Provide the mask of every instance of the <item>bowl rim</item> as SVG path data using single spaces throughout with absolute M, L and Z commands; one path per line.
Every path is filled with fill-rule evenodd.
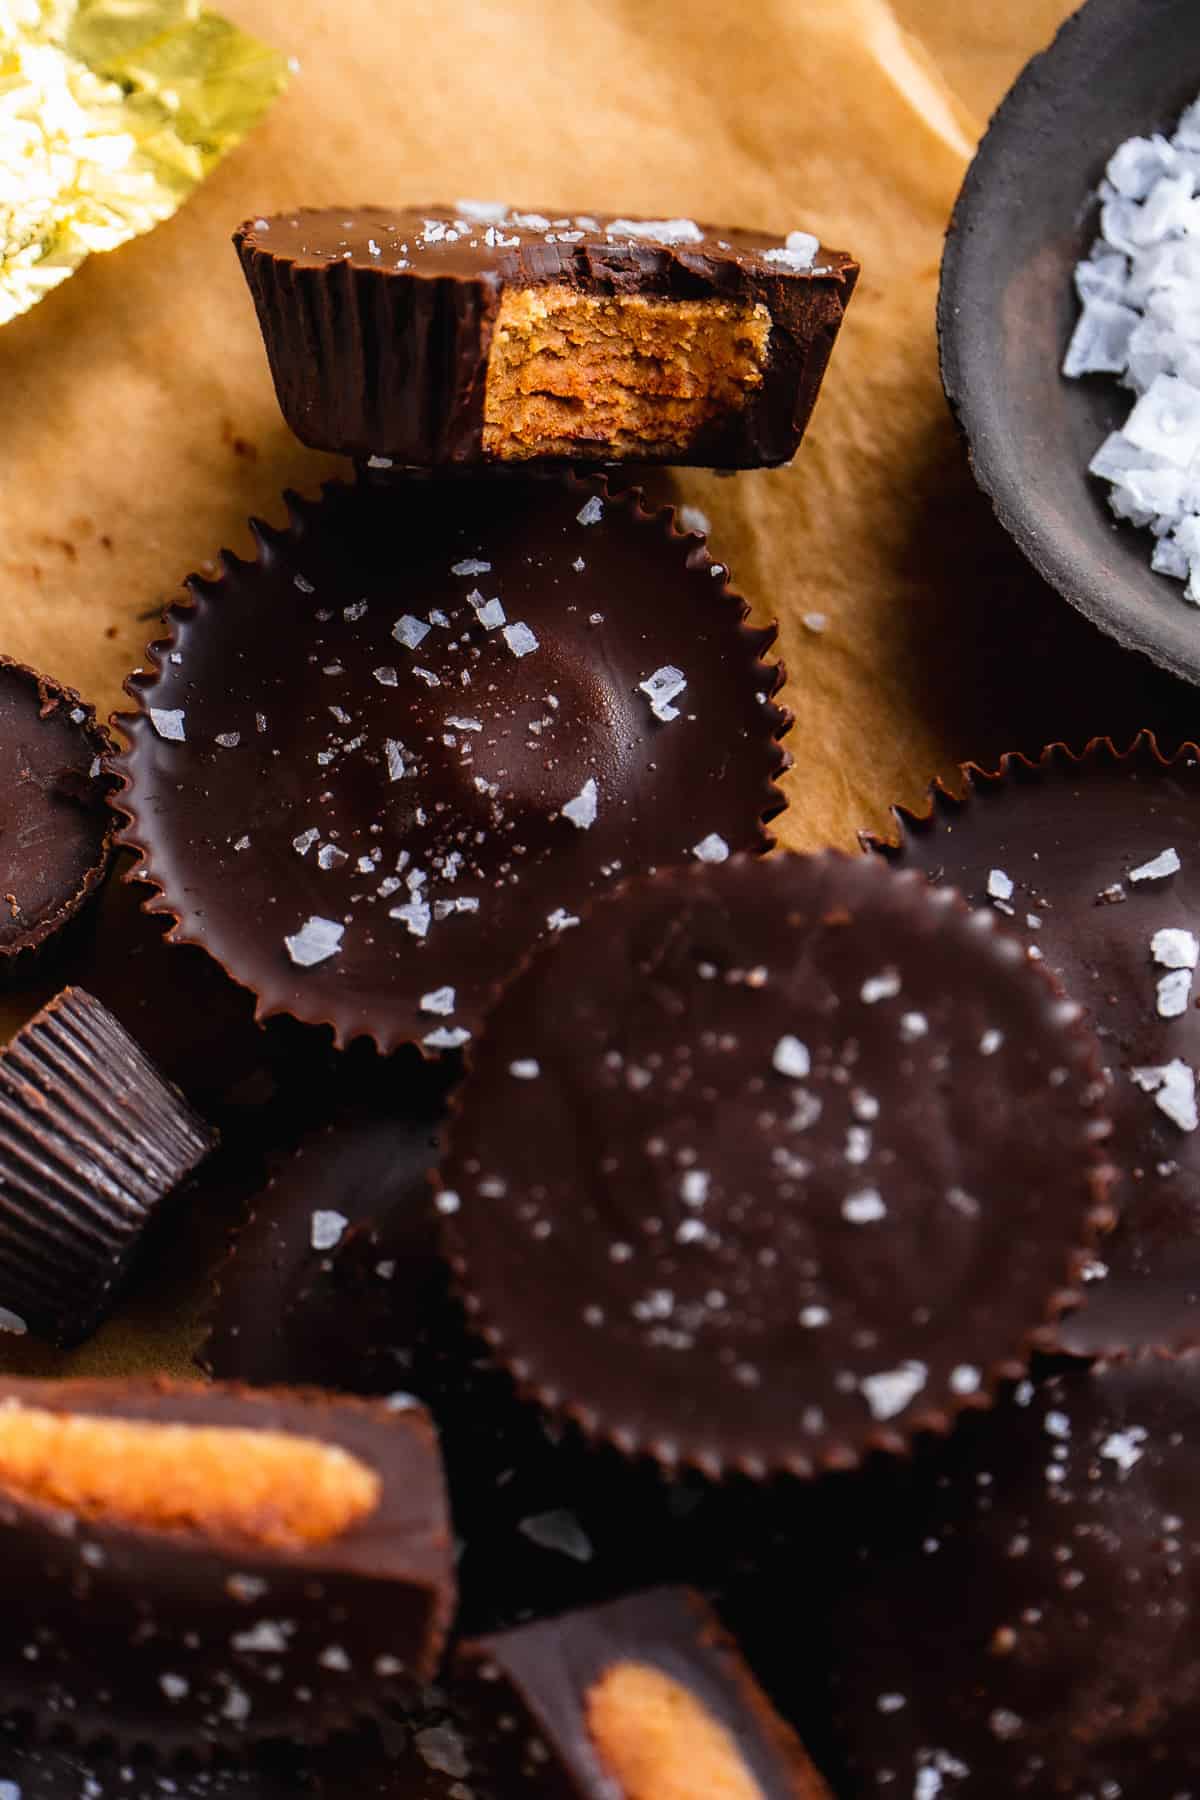
M 965 175 L 948 224 L 942 258 L 936 318 L 939 365 L 944 392 L 966 448 L 970 471 L 1001 525 L 1040 576 L 1099 629 L 1178 677 L 1200 684 L 1200 620 L 1195 620 L 1195 651 L 1167 642 L 1150 612 L 1122 601 L 1111 583 L 1093 579 L 1031 515 L 1022 484 L 1003 450 L 1004 422 L 996 391 L 972 379 L 969 366 L 978 352 L 972 349 L 969 300 L 983 271 L 972 227 L 973 216 L 982 210 L 996 163 L 1019 133 L 1035 144 L 1027 120 L 1046 111 L 1052 94 L 1061 94 L 1060 65 L 1085 59 L 1092 45 L 1098 55 L 1118 24 L 1127 28 L 1135 15 L 1139 30 L 1152 28 L 1154 13 L 1170 17 L 1179 0 L 1175 0 L 1085 0 L 1061 25 L 1049 44 L 1029 59 L 997 107 Z M 1183 621 L 1191 616 L 1180 589 L 1178 603 Z M 1091 193 L 1081 197 L 1081 207 L 1095 199 Z

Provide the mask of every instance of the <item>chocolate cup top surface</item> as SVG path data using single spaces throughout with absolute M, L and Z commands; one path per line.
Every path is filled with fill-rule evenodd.
M 0 657 L 0 822 L 5 848 L 4 894 L 0 899 L 0 982 L 26 972 L 32 957 L 75 918 L 100 888 L 108 869 L 115 821 L 105 799 L 111 783 L 101 772 L 102 760 L 113 750 L 112 742 L 93 711 L 75 691 L 7 657 Z
M 1032 59 L 998 110 L 969 170 L 955 209 L 944 254 L 938 316 L 943 384 L 967 443 L 973 473 L 1001 522 L 1039 573 L 1098 627 L 1183 678 L 1200 682 L 1200 629 L 1179 583 L 1150 570 L 1150 535 L 1115 523 L 1103 483 L 1088 475 L 1088 465 L 1103 439 L 1127 417 L 1133 397 L 1110 376 L 1068 380 L 1059 372 L 1079 311 L 1071 275 L 1098 232 L 1098 191 L 1109 156 L 1130 136 L 1172 132 L 1185 106 L 1195 99 L 1200 61 L 1200 13 L 1190 0 L 1091 0 L 1066 22 L 1049 50 Z
M 366 1035 L 384 1051 L 414 1040 L 430 1053 L 461 1044 L 479 1025 L 492 988 L 537 940 L 570 928 L 584 902 L 628 872 L 684 860 L 718 840 L 730 850 L 766 848 L 764 824 L 784 803 L 774 781 L 788 761 L 778 742 L 791 717 L 772 702 L 783 670 L 762 660 L 775 631 L 752 629 L 722 565 L 628 495 L 616 499 L 570 481 L 513 486 L 484 481 L 329 488 L 319 505 L 294 500 L 287 532 L 258 527 L 259 560 L 227 559 L 220 581 L 192 580 L 193 607 L 172 609 L 170 642 L 151 647 L 152 672 L 130 680 L 140 712 L 124 721 L 131 745 L 120 761 L 124 842 L 141 854 L 141 875 L 159 890 L 148 909 L 173 916 L 175 938 L 201 946 L 256 995 L 259 1018 L 279 1013 L 332 1027 L 338 1043 Z M 338 946 L 308 964 L 304 926 L 315 918 Z M 640 685 L 677 674 L 687 682 L 670 702 Z
M 1121 1219 L 1087 1285 L 1087 1304 L 1063 1323 L 1064 1347 L 1091 1354 L 1143 1345 L 1200 1343 L 1200 1129 L 1188 1129 L 1152 1072 L 1178 1061 L 1185 1089 L 1188 1071 L 1200 1067 L 1200 1017 L 1192 972 L 1159 961 L 1152 944 L 1158 931 L 1176 929 L 1200 939 L 1200 752 L 1189 744 L 1167 758 L 1144 733 L 1125 753 L 1098 739 L 1081 756 L 1051 745 L 1036 763 L 1010 755 L 996 775 L 969 767 L 962 799 L 935 787 L 925 817 L 897 810 L 900 844 L 880 847 L 893 864 L 959 888 L 973 906 L 996 911 L 1087 1011 L 1112 1081 L 1104 1103 L 1114 1125 L 1109 1151 L 1119 1173 L 1112 1197 Z M 1170 849 L 1180 859 L 1177 871 L 1130 879 Z M 1172 957 L 1169 939 L 1159 953 Z
M 874 1795 L 888 1770 L 895 1793 L 996 1796 L 1133 1794 L 1155 1800 L 1194 1791 L 1200 1765 L 1194 1713 L 1200 1682 L 1196 1619 L 1200 1598 L 1200 1532 L 1196 1511 L 1200 1433 L 1200 1365 L 1193 1354 L 1176 1362 L 1151 1356 L 1023 1384 L 986 1418 L 966 1422 L 954 1437 L 849 1498 L 843 1515 L 861 1539 L 833 1587 L 828 1621 L 819 1608 L 812 1629 L 830 1629 L 831 1708 L 844 1774 L 838 1793 Z
M 533 959 L 501 996 L 452 1105 L 439 1197 L 463 1291 L 500 1356 L 533 1395 L 619 1447 L 718 1474 L 850 1465 L 872 1447 L 901 1450 L 916 1429 L 941 1429 L 962 1406 L 985 1405 L 999 1375 L 1021 1371 L 1032 1341 L 1047 1341 L 1097 1227 L 1107 1222 L 1094 1044 L 1045 976 L 1028 968 L 1021 947 L 947 892 L 832 853 L 664 873 L 595 906 L 581 928 Z

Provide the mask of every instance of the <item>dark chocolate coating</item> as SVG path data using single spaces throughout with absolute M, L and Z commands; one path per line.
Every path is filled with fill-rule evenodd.
M 441 1469 L 432 1425 L 419 1407 L 403 1411 L 296 1390 L 261 1391 L 152 1382 L 4 1381 L 0 1396 L 60 1413 L 284 1432 L 337 1445 L 377 1472 L 383 1483 L 378 1507 L 331 1540 L 284 1549 L 191 1530 L 151 1530 L 74 1518 L 50 1507 L 0 1494 L 0 1572 L 13 1601 L 12 1627 L 0 1643 L 0 1700 L 5 1710 L 29 1714 L 77 1739 L 189 1749 L 280 1736 L 314 1740 L 395 1698 L 406 1698 L 434 1672 L 453 1606 L 454 1578 Z
M 112 741 L 77 692 L 6 657 L 0 659 L 0 983 L 25 976 L 43 960 L 38 953 L 85 909 L 101 888 L 108 869 L 115 822 L 105 799 L 112 783 L 101 771 L 101 759 L 112 751 Z
M 397 1363 L 390 1383 L 373 1376 L 372 1359 L 396 1333 L 396 1311 L 405 1326 L 412 1324 L 412 1299 L 423 1285 L 438 1283 L 437 1230 L 426 1177 L 436 1158 L 446 1076 L 441 1068 L 424 1065 L 395 1073 L 396 1101 L 388 1112 L 349 1111 L 300 1143 L 257 1198 L 217 1279 L 211 1331 L 200 1358 L 211 1375 L 255 1384 L 315 1384 L 359 1393 L 405 1387 L 404 1369 Z M 324 1251 L 312 1247 L 316 1213 L 329 1212 L 344 1220 L 343 1235 Z M 371 1228 L 384 1218 L 390 1222 L 386 1233 Z
M 999 777 L 970 769 L 963 803 L 935 788 L 927 819 L 898 810 L 901 846 L 884 850 L 890 861 L 958 886 L 975 906 L 995 909 L 987 891 L 990 870 L 999 869 L 1015 883 L 1008 922 L 1090 1014 L 1112 1082 L 1105 1104 L 1114 1122 L 1111 1155 L 1120 1173 L 1113 1195 L 1123 1220 L 1099 1256 L 1108 1278 L 1088 1280 L 1086 1306 L 1062 1324 L 1064 1346 L 1087 1354 L 1143 1344 L 1196 1342 L 1200 1333 L 1200 1131 L 1180 1129 L 1131 1078 L 1133 1068 L 1163 1066 L 1176 1058 L 1200 1068 L 1200 1019 L 1193 994 L 1179 1017 L 1159 1016 L 1156 982 L 1169 971 L 1152 958 L 1151 937 L 1162 927 L 1183 927 L 1200 937 L 1200 767 L 1190 746 L 1166 762 L 1145 735 L 1123 756 L 1099 741 L 1078 759 L 1059 746 L 1046 750 L 1036 767 L 1020 757 L 1006 757 Z M 1127 875 L 1170 847 L 1177 851 L 1182 868 L 1164 879 L 1131 882 Z
M 564 285 L 585 295 L 645 295 L 680 300 L 723 300 L 767 307 L 773 325 L 762 387 L 685 455 L 667 454 L 667 461 L 733 468 L 781 463 L 796 453 L 859 271 L 850 256 L 821 248 L 813 268 L 796 270 L 764 253 L 783 249 L 781 236 L 715 226 L 693 227 L 699 241 L 667 242 L 608 231 L 612 216 L 560 221 L 556 232 L 545 214 L 520 214 L 539 225 L 468 223 L 456 234 L 454 209 L 439 204 L 398 211 L 378 206 L 308 210 L 243 224 L 233 238 L 256 304 L 281 409 L 294 432 L 311 447 L 423 468 L 484 462 L 483 432 L 487 363 L 503 289 Z M 449 225 L 450 237 L 425 232 L 429 220 Z M 594 455 L 605 460 L 613 451 L 599 444 Z
M 1021 948 L 920 879 L 830 854 L 666 872 L 596 906 L 579 929 L 533 960 L 499 999 L 452 1110 L 440 1198 L 466 1296 L 508 1367 L 540 1399 L 629 1451 L 751 1473 L 852 1462 L 870 1445 L 899 1449 L 913 1430 L 985 1401 L 998 1373 L 1021 1369 L 1031 1339 L 1043 1333 L 1106 1212 L 1096 1147 L 1094 1046 L 1045 977 L 1028 971 Z
M 776 740 L 791 720 L 769 700 L 783 674 L 761 660 L 775 633 L 745 626 L 746 607 L 702 549 L 625 498 L 603 497 L 573 482 L 519 486 L 485 481 L 328 489 L 322 504 L 295 502 L 288 532 L 259 528 L 259 561 L 228 559 L 221 581 L 192 580 L 193 609 L 172 609 L 170 645 L 151 649 L 156 671 L 130 682 L 142 712 L 128 721 L 124 841 L 142 852 L 145 878 L 162 891 L 149 907 L 178 917 L 177 937 L 202 946 L 257 996 L 260 1017 L 285 1011 L 309 1023 L 329 1022 L 341 1043 L 363 1033 L 383 1048 L 477 1029 L 492 988 L 533 944 L 625 872 L 686 859 L 713 832 L 735 849 L 765 846 L 762 822 L 784 804 L 773 781 L 787 761 Z M 345 924 L 340 950 L 315 966 L 298 967 L 284 945 L 311 916 Z M 688 677 L 672 720 L 657 719 L 638 684 L 669 664 Z M 597 817 L 588 829 L 560 810 L 595 782 Z M 185 742 L 158 735 L 150 711 L 184 715 Z M 392 635 L 405 617 L 426 627 L 414 650 Z M 476 611 L 499 596 L 507 625 L 485 628 Z M 452 1011 L 439 1013 L 419 1003 L 445 986 L 455 990 Z M 433 916 L 391 916 L 413 905 Z
M 80 988 L 63 990 L 0 1050 L 0 1304 L 35 1332 L 67 1345 L 81 1341 L 102 1321 L 154 1212 L 212 1150 L 217 1136 L 155 1069 L 138 1045 L 100 1002 Z
M 588 1693 L 615 1665 L 630 1664 L 653 1667 L 684 1689 L 735 1742 L 747 1774 L 757 1782 L 763 1800 L 822 1800 L 828 1792 L 792 1732 L 774 1712 L 734 1645 L 703 1598 L 690 1589 L 663 1587 L 463 1645 L 457 1662 L 461 1679 L 456 1695 L 471 1721 L 483 1768 L 481 1791 L 488 1796 L 529 1795 L 544 1800 L 622 1800 L 622 1790 L 598 1754 L 588 1728 Z M 695 1793 L 703 1793 L 697 1770 Z
M 833 1708 L 849 1777 L 839 1790 L 849 1800 L 876 1800 L 879 1792 L 1001 1800 L 1017 1795 L 1176 1800 L 1200 1781 L 1198 1610 L 1200 1606 L 1200 1547 L 1195 1504 L 1200 1436 L 1200 1363 L 1190 1356 L 1174 1364 L 1151 1357 L 1134 1364 L 1082 1369 L 1021 1389 L 987 1418 L 965 1424 L 952 1441 L 860 1500 L 867 1539 L 833 1599 Z

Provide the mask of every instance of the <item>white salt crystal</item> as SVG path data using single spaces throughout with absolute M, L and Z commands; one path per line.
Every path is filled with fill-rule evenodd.
M 1124 1431 L 1110 1433 L 1099 1447 L 1098 1453 L 1102 1458 L 1115 1462 L 1122 1475 L 1129 1473 L 1143 1455 L 1141 1447 L 1147 1436 L 1146 1429 L 1132 1425 Z
M 310 582 L 301 574 L 294 575 L 294 586 L 301 592 L 305 594 L 311 594 L 315 591 L 314 585 Z
M 28 1326 L 26 1322 L 20 1315 L 8 1308 L 0 1306 L 0 1332 L 5 1332 L 18 1336 L 26 1335 L 28 1331 Z
M 779 1072 L 793 1079 L 802 1079 L 810 1073 L 811 1060 L 808 1048 L 792 1034 L 779 1038 L 772 1055 L 772 1065 Z
M 701 243 L 704 235 L 691 219 L 677 219 L 650 221 L 620 219 L 614 221 L 605 228 L 609 237 L 628 237 L 668 244 L 687 243 Z
M 471 1773 L 471 1765 L 464 1741 L 451 1725 L 444 1724 L 425 1728 L 414 1733 L 413 1744 L 427 1767 L 458 1782 Z
M 562 806 L 561 810 L 564 817 L 568 819 L 579 829 L 589 829 L 597 818 L 597 785 L 595 779 L 589 777 L 578 794 Z
M 1181 862 L 1175 848 L 1167 848 L 1157 856 L 1129 873 L 1129 880 L 1134 881 L 1161 879 L 1178 872 L 1181 867 Z
M 873 1417 L 880 1421 L 892 1418 L 905 1409 L 925 1385 L 927 1370 L 925 1365 L 916 1361 L 906 1361 L 895 1369 L 863 1378 L 859 1384 Z
M 1062 373 L 1069 378 L 1098 373 L 1122 373 L 1128 365 L 1130 341 L 1140 316 L 1131 308 L 1104 298 L 1096 298 L 1085 304 L 1076 325 L 1063 362 Z
M 521 658 L 539 649 L 539 640 L 525 622 L 517 622 L 510 625 L 505 625 L 502 634 L 510 650 L 515 657 Z
M 802 623 L 809 632 L 816 634 L 822 633 L 827 629 L 828 621 L 827 614 L 815 611 L 802 614 Z
M 186 742 L 185 723 L 185 711 L 181 709 L 159 709 L 151 708 L 148 713 L 153 726 L 158 735 L 166 741 Z
M 395 687 L 399 684 L 396 668 L 388 666 L 383 666 L 373 670 L 373 677 L 381 686 Z
M 546 924 L 553 931 L 558 932 L 580 924 L 579 917 L 569 914 L 564 908 L 559 908 L 547 915 Z
M 429 633 L 430 627 L 427 623 L 411 615 L 403 615 L 393 626 L 392 637 L 406 648 L 415 650 Z
M 387 457 L 376 455 L 370 455 L 367 460 L 367 467 L 374 469 L 387 469 L 393 467 L 393 459 Z
M 310 916 L 297 934 L 284 937 L 284 944 L 292 961 L 300 967 L 311 967 L 328 959 L 340 951 L 344 930 L 343 925 L 320 916 Z
M 727 860 L 730 854 L 729 844 L 718 833 L 709 833 L 692 847 L 692 853 L 703 863 L 718 863 Z
M 460 199 L 455 202 L 455 215 L 474 222 L 488 224 L 503 224 L 507 218 L 509 210 L 508 204 L 504 202 L 469 200 Z
M 1157 377 L 1148 390 L 1138 401 L 1124 426 L 1125 436 L 1138 447 L 1153 452 L 1175 466 L 1187 469 L 1200 451 L 1200 392 L 1178 377 L 1164 374 Z
M 439 676 L 435 673 L 423 667 L 414 665 L 413 674 L 427 686 L 431 688 L 439 687 L 441 683 Z
M 590 526 L 599 522 L 603 515 L 603 501 L 597 496 L 591 496 L 577 514 L 577 522 L 584 526 Z
M 914 1011 L 903 1014 L 900 1021 L 900 1036 L 904 1042 L 914 1042 L 928 1034 L 928 1021 L 924 1014 Z
M 1192 971 L 1186 968 L 1173 970 L 1162 976 L 1157 983 L 1157 1011 L 1161 1017 L 1170 1018 L 1183 1016 L 1188 1010 L 1192 980 Z
M 322 846 L 318 852 L 317 861 L 319 867 L 324 871 L 328 872 L 340 866 L 349 860 L 348 853 L 331 843 Z
M 886 1216 L 886 1207 L 879 1192 L 874 1189 L 864 1189 L 846 1197 L 842 1204 L 842 1215 L 849 1222 L 855 1224 L 863 1224 L 877 1222 Z
M 467 558 L 452 566 L 451 573 L 460 577 L 470 577 L 490 573 L 492 566 L 489 562 L 471 558 Z
M 482 732 L 483 728 L 482 722 L 472 717 L 466 717 L 450 716 L 445 723 L 457 730 L 472 732 Z
M 315 1251 L 322 1252 L 335 1247 L 348 1228 L 350 1221 L 346 1216 L 335 1210 L 316 1210 L 312 1213 L 310 1238 L 311 1246 Z
M 510 1063 L 509 1072 L 515 1078 L 521 1080 L 533 1080 L 538 1078 L 541 1072 L 540 1063 L 535 1059 L 527 1058 L 525 1059 L 518 1059 Z
M 388 916 L 404 923 L 410 934 L 419 939 L 425 939 L 431 920 L 431 910 L 429 905 L 418 898 L 414 898 L 403 905 L 389 910 Z
M 765 261 L 785 266 L 795 272 L 801 272 L 812 267 L 819 245 L 819 239 L 811 234 L 800 231 L 795 231 L 788 234 L 783 248 L 766 249 L 762 254 Z
M 237 747 L 240 743 L 240 732 L 217 733 L 214 740 L 219 747 L 231 749 Z
M 1150 949 L 1154 960 L 1164 968 L 1177 970 L 1186 969 L 1195 969 L 1200 958 L 1200 941 L 1189 929 L 1168 927 L 1157 930 L 1151 939 Z
M 564 1554 L 579 1562 L 589 1562 L 594 1553 L 592 1544 L 575 1515 L 565 1510 L 555 1510 L 525 1518 L 518 1524 L 518 1530 L 539 1547 Z
M 1014 883 L 1004 871 L 997 869 L 989 870 L 987 885 L 987 892 L 990 897 L 1002 899 L 1011 899 L 1014 891 Z
M 861 1000 L 867 1004 L 875 1004 L 882 1000 L 894 997 L 901 991 L 901 981 L 898 971 L 890 968 L 863 982 L 860 991 Z M 910 1018 L 916 1015 L 905 1015 Z
M 966 1396 L 979 1390 L 982 1378 L 980 1370 L 970 1365 L 957 1365 L 951 1372 L 949 1379 L 949 1386 L 954 1394 Z
M 439 1027 L 424 1036 L 422 1041 L 427 1047 L 439 1049 L 453 1049 L 460 1048 L 470 1040 L 471 1033 L 468 1029 L 459 1027 Z
M 1195 1088 L 1195 1074 L 1191 1067 L 1178 1057 L 1164 1065 L 1139 1067 L 1131 1070 L 1131 1078 L 1143 1091 L 1154 1094 L 1156 1105 L 1181 1129 L 1187 1131 L 1196 1130 L 1198 1122 Z
M 687 687 L 687 679 L 683 672 L 672 665 L 664 665 L 656 670 L 643 681 L 638 684 L 639 688 L 650 700 L 652 714 L 662 722 L 669 722 L 679 716 L 679 709 L 670 704 Z
M 438 1015 L 448 1015 L 454 1011 L 456 1002 L 456 989 L 452 986 L 442 986 L 423 995 L 418 1002 L 421 1011 Z
M 405 746 L 399 740 L 385 739 L 384 748 L 389 781 L 398 781 L 405 777 L 408 765 L 408 753 Z
M 320 833 L 318 828 L 313 827 L 300 834 L 292 840 L 292 846 L 299 855 L 304 856 L 319 841 Z

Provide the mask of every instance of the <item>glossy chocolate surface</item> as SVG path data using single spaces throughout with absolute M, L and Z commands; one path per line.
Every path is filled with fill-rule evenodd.
M 746 607 L 702 548 L 636 506 L 568 482 L 518 487 L 411 482 L 395 490 L 331 487 L 319 505 L 295 501 L 289 531 L 259 529 L 260 559 L 250 565 L 229 559 L 220 582 L 192 581 L 194 608 L 172 610 L 170 643 L 154 647 L 155 671 L 130 683 L 141 712 L 128 722 L 124 840 L 142 851 L 146 878 L 162 891 L 150 907 L 175 915 L 181 940 L 200 945 L 258 997 L 259 1012 L 330 1023 L 339 1042 L 366 1034 L 386 1049 L 414 1039 L 431 1053 L 463 1043 L 478 1027 L 492 988 L 536 942 L 570 928 L 584 901 L 630 871 L 686 860 L 714 834 L 732 850 L 766 845 L 762 822 L 783 804 L 773 783 L 786 761 L 776 740 L 791 721 L 770 699 L 783 675 L 761 660 L 775 633 L 745 626 Z M 303 928 L 315 917 L 338 948 L 311 964 Z M 672 703 L 641 687 L 664 669 L 687 679 Z
M 984 1404 L 998 1372 L 1022 1367 L 1030 1340 L 1045 1330 L 1106 1210 L 1096 1156 L 1094 1047 L 1045 977 L 1027 968 L 1020 947 L 917 878 L 896 878 L 876 863 L 833 857 L 747 859 L 631 885 L 531 963 L 500 998 L 452 1108 L 440 1200 L 465 1293 L 504 1361 L 535 1395 L 621 1447 L 706 1468 L 795 1469 L 853 1461 L 872 1444 L 898 1449 L 917 1425 L 943 1425 L 961 1406 Z

